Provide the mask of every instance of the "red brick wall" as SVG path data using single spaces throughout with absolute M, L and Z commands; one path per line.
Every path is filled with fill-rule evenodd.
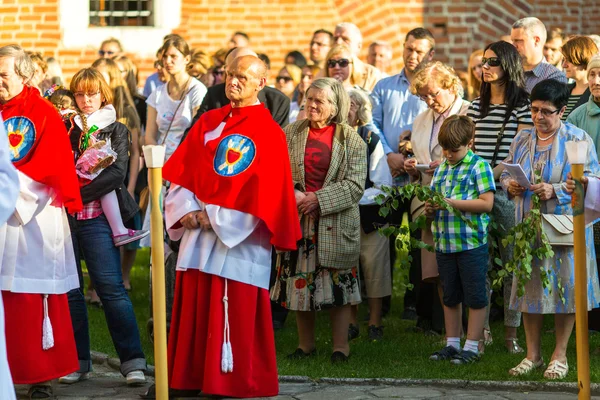
M 309 3 L 292 0 L 230 0 L 225 4 L 207 0 L 182 0 L 181 25 L 174 31 L 183 35 L 193 47 L 199 47 L 211 52 L 225 46 L 232 32 L 237 30 L 246 31 L 250 35 L 255 51 L 268 53 L 272 61 L 272 77 L 282 67 L 284 54 L 292 50 L 299 50 L 307 55 L 309 42 L 313 31 L 320 28 L 333 29 L 337 22 L 349 21 L 357 24 L 364 35 L 363 58 L 366 58 L 367 45 L 374 40 L 386 40 L 391 43 L 394 51 L 393 72 L 401 67 L 402 42 L 407 31 L 423 24 L 435 33 L 437 45 L 436 58 L 450 63 L 458 69 L 465 68 L 468 56 L 474 49 L 481 48 L 505 34 L 509 34 L 511 25 L 516 19 L 529 15 L 539 16 L 549 28 L 561 27 L 568 33 L 600 33 L 596 23 L 600 18 L 600 2 L 596 0 L 356 0 L 314 0 Z M 0 44 L 17 43 L 28 49 L 35 49 L 47 56 L 57 57 L 62 64 L 66 76 L 69 77 L 80 68 L 87 66 L 96 58 L 96 48 L 64 49 L 61 45 L 62 34 L 59 19 L 59 0 L 0 0 Z M 140 64 L 142 81 L 152 70 L 152 59 L 143 59 L 132 53 L 133 59 Z

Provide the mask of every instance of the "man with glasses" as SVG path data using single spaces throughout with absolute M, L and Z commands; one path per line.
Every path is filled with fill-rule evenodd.
M 333 44 L 333 34 L 328 31 L 323 29 L 319 29 L 313 33 L 313 36 L 310 45 L 310 58 L 313 63 L 322 71 L 325 67 L 325 63 L 326 57 L 331 48 Z
M 399 145 L 401 136 L 411 132 L 413 122 L 416 116 L 427 109 L 427 104 L 411 93 L 410 88 L 411 81 L 417 69 L 421 64 L 433 60 L 435 41 L 431 32 L 424 28 L 415 28 L 406 34 L 403 54 L 404 68 L 397 74 L 379 81 L 373 90 L 371 97 L 373 104 L 373 122 L 378 129 L 382 145 L 387 156 L 387 162 L 393 177 L 395 186 L 403 186 L 409 182 L 409 178 L 404 169 L 405 156 L 399 152 Z M 416 319 L 416 294 L 412 291 L 407 291 L 405 298 L 405 308 L 403 317 L 407 319 Z M 397 224 L 401 223 L 403 212 L 410 212 L 410 202 L 403 202 L 391 217 L 391 223 Z M 419 283 L 420 262 L 414 260 L 411 270 L 411 282 L 416 287 Z M 391 300 L 384 300 L 384 313 L 389 310 Z M 395 250 L 391 252 L 392 266 L 395 259 Z
M 529 17 L 518 20 L 513 24 L 511 32 L 511 39 L 523 61 L 523 66 L 525 73 L 525 89 L 529 93 L 538 82 L 548 79 L 553 79 L 563 83 L 567 83 L 566 75 L 551 64 L 547 62 L 544 56 L 544 44 L 546 43 L 547 33 L 545 26 L 538 18 L 532 17 Z

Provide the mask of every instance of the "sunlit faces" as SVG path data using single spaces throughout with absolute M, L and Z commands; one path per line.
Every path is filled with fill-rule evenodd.
M 315 63 L 319 63 L 325 60 L 328 53 L 332 46 L 331 40 L 329 35 L 324 33 L 319 33 L 314 35 L 310 44 L 310 59 Z
M 552 102 L 536 100 L 531 103 L 531 114 L 533 122 L 537 131 L 544 134 L 553 134 L 559 127 L 561 122 L 561 118 L 566 108 L 558 109 Z
M 352 99 L 351 98 L 348 116 L 348 125 L 352 126 L 353 127 L 357 125 L 357 116 L 359 108 L 359 106 L 357 102 Z
M 451 107 L 456 99 L 456 93 L 455 93 L 448 89 L 442 89 L 435 80 L 434 78 L 428 80 L 426 85 L 420 88 L 417 92 L 418 96 L 427 104 L 430 109 L 439 114 L 441 114 Z
M 307 115 L 307 119 L 312 122 L 324 124 L 330 119 L 333 110 L 333 106 L 328 99 L 328 93 L 329 89 L 324 90 L 313 88 L 308 90 L 307 95 L 305 108 Z
M 121 51 L 119 46 L 118 43 L 114 42 L 107 42 L 103 44 L 98 53 L 100 57 L 105 58 L 111 58 L 116 55 L 120 54 Z
M 300 84 L 298 85 L 298 89 L 300 93 L 304 93 L 308 88 L 312 82 L 314 78 L 313 69 L 307 66 L 302 69 L 302 72 Z
M 586 68 L 582 66 L 577 66 L 573 64 L 570 62 L 565 58 L 562 62 L 563 69 L 567 78 L 574 79 L 576 79 L 578 74 L 581 75 L 581 73 L 585 74 L 585 72 Z
M 276 78 L 275 83 L 275 88 L 279 90 L 287 96 L 291 97 L 295 89 L 295 84 L 292 77 L 289 73 L 286 68 L 282 68 L 279 72 Z
M 226 69 L 226 96 L 232 103 L 247 100 L 255 97 L 260 89 L 261 79 L 256 74 L 248 62 L 234 62 Z
M 473 140 L 468 145 L 460 146 L 456 149 L 442 149 L 442 153 L 444 158 L 446 159 L 449 164 L 454 165 L 461 161 L 466 155 L 468 151 L 471 147 Z
M 352 53 L 358 56 L 359 53 L 362 46 L 361 39 L 357 34 L 352 32 L 349 30 L 342 27 L 336 27 L 334 34 L 334 42 L 337 44 L 343 44 L 349 47 Z
M 246 47 L 249 45 L 249 41 L 243 35 L 235 34 L 234 34 L 228 43 L 228 47 L 230 48 L 241 47 Z
M 497 83 L 501 81 L 505 74 L 501 66 L 502 65 L 494 66 L 490 66 L 490 64 L 495 64 L 494 60 L 498 60 L 498 57 L 495 52 L 490 49 L 487 49 L 484 54 L 483 59 L 491 60 L 482 65 L 483 75 L 483 81 L 489 83 Z
M 347 52 L 342 52 L 335 55 L 330 58 L 327 63 L 328 72 L 328 76 L 337 79 L 340 83 L 348 83 L 352 72 L 352 56 Z
M 482 56 L 478 55 L 473 57 L 472 58 L 469 67 L 470 67 L 472 71 L 475 78 L 480 82 L 482 81 L 482 64 L 481 62 Z
M 563 57 L 560 49 L 563 44 L 562 38 L 558 37 L 547 41 L 544 45 L 543 54 L 547 62 L 557 67 L 561 64 Z
M 530 33 L 525 31 L 522 27 L 517 29 L 512 29 L 511 34 L 511 39 L 517 51 L 523 60 L 526 61 L 530 58 L 535 55 L 536 40 L 540 40 Z
M 171 45 L 162 56 L 162 63 L 163 67 L 167 73 L 171 75 L 175 75 L 181 72 L 185 71 L 186 67 L 190 60 L 190 56 L 184 56 L 178 49 Z
M 371 45 L 369 49 L 367 60 L 367 62 L 382 71 L 386 71 L 389 67 L 391 60 L 391 53 L 389 48 L 385 46 L 381 45 Z
M 412 35 L 409 36 L 404 45 L 403 55 L 404 67 L 411 73 L 415 71 L 421 63 L 430 61 L 433 57 L 433 53 L 430 42 L 426 39 L 415 39 Z
M 82 88 L 78 88 L 74 95 L 78 108 L 86 115 L 92 114 L 100 109 L 104 100 L 99 90 L 95 92 L 87 92 Z
M 16 73 L 15 68 L 15 57 L 2 57 L 0 60 L 0 103 L 4 104 L 11 99 L 21 93 L 24 87 L 25 80 Z
M 588 73 L 588 79 L 589 87 L 591 94 L 596 102 L 600 102 L 600 68 L 592 68 Z

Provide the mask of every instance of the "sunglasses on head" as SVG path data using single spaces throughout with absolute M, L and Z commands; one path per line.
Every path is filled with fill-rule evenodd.
M 98 52 L 100 56 L 102 56 L 106 55 L 111 56 L 117 53 L 113 51 L 109 51 L 99 50 Z
M 487 58 L 483 57 L 481 61 L 481 65 L 483 66 L 487 64 L 488 66 L 493 67 L 497 67 L 501 65 L 501 62 L 499 58 L 497 57 L 491 57 Z
M 291 77 L 283 76 L 278 76 L 276 77 L 276 81 L 278 81 L 282 80 L 286 83 L 288 83 L 293 80 L 292 79 Z
M 336 65 L 338 65 L 342 68 L 344 68 L 348 66 L 351 63 L 350 60 L 343 58 L 342 59 L 336 60 L 331 59 L 326 63 L 328 63 L 328 67 L 333 68 L 335 68 Z

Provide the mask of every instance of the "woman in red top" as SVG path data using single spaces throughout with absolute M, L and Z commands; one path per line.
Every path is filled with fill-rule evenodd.
M 333 343 L 332 362 L 346 361 L 349 355 L 348 330 L 350 315 L 350 303 L 360 303 L 360 294 L 357 277 L 357 271 L 360 246 L 360 220 L 358 204 L 364 190 L 366 175 L 366 145 L 357 132 L 346 123 L 349 109 L 349 98 L 341 83 L 332 78 L 324 78 L 313 81 L 306 94 L 306 105 L 307 119 L 298 121 L 285 128 L 303 237 L 298 243 L 299 250 L 280 254 L 277 261 L 278 273 L 276 282 L 271 292 L 271 298 L 286 308 L 296 311 L 299 340 L 298 349 L 288 357 L 296 359 L 307 357 L 315 353 L 315 310 L 330 309 Z

